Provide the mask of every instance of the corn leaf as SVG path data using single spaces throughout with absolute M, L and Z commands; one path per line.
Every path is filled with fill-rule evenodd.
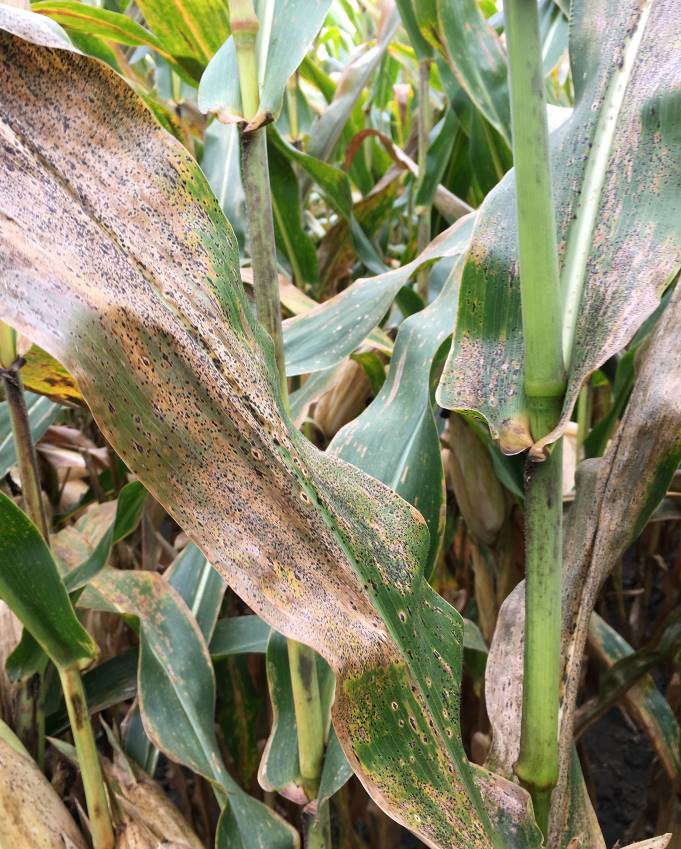
M 470 219 L 461 220 L 442 233 L 412 262 L 374 277 L 361 278 L 334 297 L 305 313 L 284 322 L 284 335 L 287 376 L 322 370 L 335 365 L 355 350 L 383 318 L 400 289 L 423 267 L 445 257 L 457 257 L 467 249 L 470 237 Z
M 332 0 L 255 0 L 254 4 L 259 23 L 256 41 L 259 93 L 259 112 L 248 124 L 252 129 L 277 118 L 282 108 L 283 97 L 288 79 L 299 66 L 321 26 Z M 224 122 L 243 121 L 234 39 L 230 36 L 215 54 L 202 77 L 199 89 L 199 108 L 204 112 L 216 114 Z
M 333 439 L 329 451 L 387 484 L 420 511 L 429 526 L 430 542 L 425 574 L 430 575 L 437 559 L 444 527 L 445 490 L 440 445 L 431 400 L 431 367 L 438 351 L 451 332 L 463 259 L 460 255 L 454 261 L 446 282 L 438 296 L 430 306 L 405 320 L 400 327 L 386 380 L 376 397 L 363 413 L 344 427 Z M 468 221 L 469 232 L 475 220 L 471 217 Z
M 21 378 L 24 389 L 43 395 L 58 403 L 70 405 L 77 404 L 83 406 L 84 402 L 81 393 L 72 377 L 63 366 L 34 344 L 24 356 L 25 363 L 21 368 Z
M 102 431 L 137 476 L 201 548 L 208 559 L 249 606 L 279 632 L 316 648 L 335 670 L 337 685 L 332 720 L 350 765 L 382 808 L 436 848 L 500 846 L 497 828 L 521 835 L 525 846 L 537 846 L 541 837 L 529 817 L 526 793 L 500 778 L 472 771 L 463 751 L 458 720 L 463 620 L 424 580 L 422 565 L 428 549 L 427 527 L 418 512 L 385 486 L 337 459 L 318 452 L 288 421 L 278 401 L 271 342 L 253 318 L 241 285 L 235 239 L 199 168 L 182 147 L 160 127 L 116 73 L 90 58 L 29 43 L 5 32 L 0 36 L 0 61 L 5 69 L 1 121 L 6 140 L 0 159 L 0 301 L 3 317 L 59 359 L 73 373 Z M 181 662 L 192 683 L 178 682 L 198 723 L 191 735 L 172 735 L 163 745 L 202 772 L 212 774 L 212 737 L 194 699 L 212 699 L 211 671 L 195 676 L 207 653 L 201 655 Z M 113 599 L 121 608 L 138 615 L 173 595 L 150 586 L 123 593 L 113 587 L 133 577 L 105 571 Z M 37 17 L 0 6 L 0 23 L 28 35 Z M 147 654 L 163 682 L 172 628 L 153 616 L 163 635 L 159 653 Z M 165 704 L 153 687 L 141 702 L 164 713 Z M 34 37 L 57 48 L 64 43 L 40 28 Z M 55 142 L 55 113 L 63 129 Z M 173 647 L 184 645 L 175 633 Z
M 25 396 L 32 439 L 37 443 L 46 432 L 48 428 L 56 419 L 60 411 L 59 406 L 46 397 L 27 392 Z M 4 400 L 0 405 L 0 478 L 4 477 L 12 466 L 16 463 L 16 453 L 8 405 Z
M 61 668 L 94 659 L 98 650 L 93 641 L 77 619 L 53 557 L 40 533 L 23 511 L 7 496 L 0 492 L 0 596 L 8 605 L 55 665 Z
M 139 0 L 137 5 L 144 16 L 147 25 L 155 35 L 166 53 L 170 54 L 192 79 L 198 82 L 206 66 L 228 36 L 230 31 L 227 5 L 220 0 L 161 0 Z
M 572 11 L 570 49 L 576 100 L 572 117 L 550 136 L 564 304 L 564 353 L 569 369 L 568 389 L 559 426 L 532 449 L 536 453 L 562 433 L 585 377 L 628 343 L 641 323 L 655 310 L 664 287 L 681 265 L 681 235 L 677 225 L 681 201 L 681 62 L 678 51 L 668 49 L 674 39 L 676 15 L 671 0 L 652 3 L 574 0 Z M 510 172 L 481 208 L 463 277 L 458 317 L 452 352 L 439 388 L 439 402 L 447 408 L 476 410 L 484 416 L 505 452 L 516 453 L 532 445 L 523 380 L 523 344 L 516 256 L 515 179 Z

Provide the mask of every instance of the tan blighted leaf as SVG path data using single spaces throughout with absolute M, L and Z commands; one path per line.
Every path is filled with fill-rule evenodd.
M 354 770 L 379 805 L 435 848 L 499 846 L 464 754 L 458 723 L 463 622 L 459 614 L 430 589 L 421 572 L 429 541 L 422 516 L 390 490 L 340 461 L 320 453 L 287 422 L 277 400 L 271 342 L 253 319 L 240 282 L 236 241 L 199 168 L 182 147 L 161 129 L 120 77 L 90 58 L 39 48 L 4 33 L 0 37 L 3 96 L 0 108 L 0 300 L 2 316 L 64 363 L 76 379 L 102 431 L 144 485 L 190 534 L 233 588 L 264 619 L 283 634 L 315 647 L 333 667 L 338 681 L 333 723 Z M 13 21 L 0 7 L 0 20 L 8 27 Z

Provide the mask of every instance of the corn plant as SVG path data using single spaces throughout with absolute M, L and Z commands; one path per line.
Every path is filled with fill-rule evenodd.
M 665 699 L 649 672 L 679 664 L 678 573 L 665 584 L 671 600 L 655 628 L 639 626 L 632 647 L 607 620 L 603 587 L 614 585 L 623 611 L 622 564 L 638 546 L 664 563 L 660 531 L 679 519 L 674 477 L 681 460 L 681 295 L 675 283 L 681 264 L 681 60 L 674 48 L 680 16 L 672 0 L 563 2 L 415 0 L 364 5 L 345 0 L 148 0 L 92 6 L 72 0 L 37 0 L 30 9 L 0 5 L 0 363 L 5 405 L 0 413 L 0 595 L 24 628 L 5 665 L 15 690 L 0 733 L 0 812 L 20 810 L 6 771 L 20 768 L 54 814 L 52 823 L 26 809 L 48 846 L 215 846 L 221 849 L 295 849 L 345 847 L 403 845 L 396 823 L 433 849 L 606 846 L 576 741 L 616 703 L 644 727 L 675 800 L 658 807 L 659 832 L 678 824 L 681 738 L 672 689 Z M 44 774 L 60 769 L 80 771 L 87 821 L 81 830 Z M 349 791 L 367 794 L 386 817 L 368 839 L 355 828 Z M 638 848 L 664 849 L 674 837 L 632 833 Z M 154 779 L 164 768 L 184 810 L 181 815 Z M 269 702 L 262 752 L 256 745 L 258 698 Z M 29 840 L 23 831 L 0 824 L 0 845 Z M 82 462 L 82 487 L 66 498 L 76 455 Z M 472 592 L 455 563 L 471 564 Z M 477 698 L 476 734 L 465 707 Z M 583 676 L 598 661 L 597 688 Z

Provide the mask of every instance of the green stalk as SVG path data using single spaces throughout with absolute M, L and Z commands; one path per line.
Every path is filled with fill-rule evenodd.
M 508 48 L 518 229 L 518 244 L 525 357 L 525 385 L 533 437 L 537 440 L 553 429 L 560 416 L 565 387 L 565 374 L 561 336 L 561 304 L 555 218 L 552 195 L 541 47 L 536 0 L 510 0 L 504 5 Z M 522 719 L 520 751 L 515 771 L 532 796 L 537 823 L 547 835 L 551 793 L 559 775 L 557 746 L 560 668 L 560 602 L 562 554 L 562 440 L 543 463 L 528 462 L 525 505 L 526 537 L 526 611 Z
M 241 164 L 246 203 L 246 214 L 253 273 L 257 316 L 272 338 L 280 380 L 281 394 L 284 405 L 288 403 L 272 205 L 265 128 L 241 131 Z M 288 648 L 298 739 L 299 760 L 304 790 L 310 799 L 315 799 L 319 787 L 325 747 L 325 725 L 320 698 L 315 651 L 289 639 Z M 251 0 L 230 0 L 230 22 L 236 45 L 244 119 L 250 121 L 258 114 L 259 102 L 255 37 L 259 25 Z M 326 849 L 331 846 L 327 804 L 310 825 L 308 849 Z
M 59 670 L 60 677 L 81 772 L 86 801 L 90 827 L 94 849 L 113 849 L 115 842 L 110 816 L 109 805 L 89 714 L 79 668 L 75 664 Z
M 259 108 L 259 92 L 257 70 L 256 41 L 259 24 L 252 0 L 229 0 L 230 25 L 234 39 L 237 55 L 243 116 L 249 123 L 256 115 Z
M 288 653 L 299 747 L 300 770 L 303 788 L 310 799 L 315 799 L 319 788 L 325 746 L 325 725 L 321 705 L 315 652 L 308 647 L 293 640 L 288 640 Z
M 430 105 L 430 81 L 431 59 L 426 58 L 419 61 L 419 102 L 418 125 L 418 165 L 419 173 L 418 186 L 425 180 L 430 131 L 432 126 L 432 111 Z M 417 254 L 421 253 L 430 242 L 431 228 L 431 208 L 429 204 L 426 208 L 416 208 L 418 219 L 417 242 Z M 417 276 L 417 292 L 426 306 L 428 302 L 428 291 L 429 269 L 420 270 Z
M 532 431 L 535 439 L 541 438 L 554 426 L 559 416 L 565 389 L 565 375 L 561 339 L 561 302 L 554 205 L 552 197 L 546 111 L 537 6 L 535 0 L 510 0 L 505 7 L 510 79 L 514 162 L 516 186 L 520 275 L 525 353 L 525 389 L 530 407 Z

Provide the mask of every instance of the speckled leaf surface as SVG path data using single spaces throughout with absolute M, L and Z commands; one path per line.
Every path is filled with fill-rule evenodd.
M 575 1 L 572 7 L 570 49 L 576 98 L 573 116 L 550 136 L 565 312 L 575 317 L 574 347 L 569 329 L 563 336 L 569 362 L 569 382 L 560 425 L 541 444 L 555 440 L 565 426 L 584 378 L 628 342 L 644 319 L 656 308 L 662 289 L 681 264 L 681 86 L 681 58 L 674 46 L 679 24 L 679 10 L 674 0 L 629 0 L 623 3 L 617 0 Z M 523 345 L 516 257 L 514 178 L 512 171 L 487 198 L 481 209 L 463 277 L 457 326 L 452 352 L 439 389 L 439 402 L 447 408 L 476 410 L 484 416 L 507 453 L 519 452 L 532 445 L 523 385 Z M 583 282 L 583 297 L 576 294 Z
M 462 260 L 460 255 L 449 263 L 450 273 L 439 295 L 428 307 L 405 320 L 400 327 L 386 380 L 376 397 L 363 413 L 340 430 L 328 448 L 329 452 L 347 461 L 384 482 L 417 508 L 426 520 L 431 538 L 425 570 L 429 576 L 436 561 L 444 528 L 445 489 L 440 445 L 431 400 L 431 367 L 440 347 L 451 333 L 456 307 Z M 461 237 L 465 239 L 465 231 L 472 229 L 474 217 L 468 217 L 468 225 L 461 224 Z
M 350 764 L 379 805 L 435 848 L 498 846 L 460 741 L 458 719 L 463 622 L 459 614 L 426 585 L 421 566 L 429 539 L 422 516 L 391 490 L 339 460 L 320 453 L 287 422 L 278 403 L 271 344 L 253 318 L 241 286 L 235 240 L 197 165 L 157 124 L 119 77 L 97 61 L 64 51 L 38 48 L 5 33 L 0 37 L 2 155 L 0 159 L 0 297 L 2 316 L 64 363 L 76 379 L 102 431 L 148 489 L 164 505 L 246 603 L 281 633 L 315 647 L 333 667 L 338 681 L 332 719 Z M 0 9 L 0 19 L 6 28 L 18 19 L 16 10 Z M 27 35 L 33 19 L 22 15 L 19 22 Z M 55 118 L 62 129 L 55 141 Z
M 288 79 L 299 66 L 321 26 L 332 0 L 255 0 L 254 5 L 259 24 L 256 40 L 259 96 L 260 103 L 258 114 L 248 123 L 251 129 L 277 118 L 282 108 L 283 97 Z M 230 36 L 216 53 L 201 79 L 199 90 L 199 107 L 202 111 L 215 114 L 224 122 L 243 122 L 234 38 Z
M 292 376 L 322 370 L 337 364 L 360 345 L 386 314 L 398 292 L 414 276 L 418 269 L 445 257 L 453 258 L 464 253 L 470 241 L 470 221 L 460 220 L 435 238 L 427 248 L 412 262 L 374 277 L 360 278 L 337 295 L 305 313 L 283 322 L 287 375 Z

